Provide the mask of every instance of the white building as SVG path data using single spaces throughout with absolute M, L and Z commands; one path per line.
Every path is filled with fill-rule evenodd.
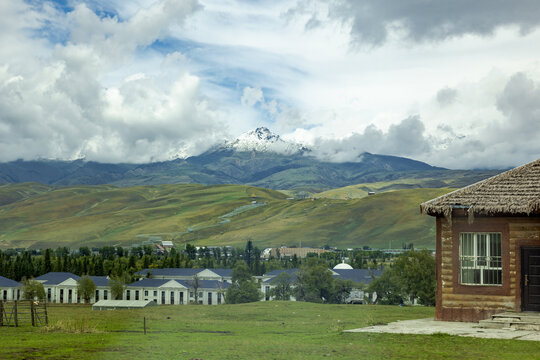
M 12 301 L 21 299 L 22 293 L 22 284 L 7 278 L 0 276 L 0 300 L 7 301 Z
M 79 296 L 77 288 L 80 277 L 74 274 L 65 272 L 50 272 L 34 279 L 43 284 L 47 303 L 48 302 L 57 303 L 80 303 L 85 301 Z M 96 286 L 96 291 L 94 295 L 90 300 L 90 304 L 102 299 L 107 299 L 109 296 L 108 278 L 103 276 L 90 276 Z
M 224 282 L 232 283 L 232 269 L 213 269 L 179 268 L 165 268 L 161 269 L 145 269 L 137 273 L 143 277 L 157 279 L 193 280 L 196 275 L 201 280 L 214 280 Z
M 147 301 L 149 300 L 161 305 L 170 305 L 175 304 L 182 305 L 196 302 L 206 305 L 217 305 L 225 303 L 225 297 L 224 295 L 229 283 L 213 280 L 200 280 L 152 279 L 146 278 L 139 281 L 129 284 L 124 292 L 124 299 L 132 301 Z

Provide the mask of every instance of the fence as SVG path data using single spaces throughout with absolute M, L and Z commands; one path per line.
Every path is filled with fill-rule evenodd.
M 48 320 L 47 307 L 45 302 L 41 303 L 31 300 L 25 300 L 23 301 L 16 301 L 10 302 L 4 301 L 0 301 L 0 326 L 8 326 L 15 327 L 32 325 L 36 327 L 46 325 L 48 325 Z

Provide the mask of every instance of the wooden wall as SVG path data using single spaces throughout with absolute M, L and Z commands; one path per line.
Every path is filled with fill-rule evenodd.
M 475 217 L 473 224 L 468 224 L 467 218 L 455 213 L 450 221 L 443 217 L 437 217 L 437 242 L 436 246 L 437 278 L 436 319 L 448 321 L 476 321 L 487 318 L 492 314 L 505 311 L 521 311 L 521 271 L 520 248 L 524 246 L 540 246 L 540 217 Z M 502 286 L 488 286 L 466 285 L 460 284 L 459 277 L 459 232 L 502 232 L 503 267 L 502 276 Z

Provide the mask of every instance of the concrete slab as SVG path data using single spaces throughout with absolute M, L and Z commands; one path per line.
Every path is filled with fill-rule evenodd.
M 384 325 L 379 325 L 350 330 L 346 330 L 343 332 L 360 332 L 383 333 L 418 334 L 423 334 L 428 335 L 438 333 L 442 333 L 452 335 L 483 338 L 504 339 L 510 339 L 536 341 L 540 341 L 540 331 L 528 330 L 498 329 L 489 329 L 479 328 L 477 323 L 457 322 L 436 321 L 431 317 L 426 319 L 422 319 L 398 321 Z

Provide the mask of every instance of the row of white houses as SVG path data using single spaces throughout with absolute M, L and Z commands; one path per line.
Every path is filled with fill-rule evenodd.
M 121 300 L 133 302 L 152 302 L 159 305 L 182 305 L 192 303 L 197 303 L 207 305 L 217 305 L 225 303 L 225 293 L 232 281 L 232 269 L 189 269 L 169 268 L 167 269 L 145 269 L 138 273 L 141 279 L 125 286 L 124 292 Z M 60 272 L 51 272 L 35 278 L 44 286 L 46 301 L 50 303 L 84 303 L 77 290 L 80 277 L 72 273 Z M 364 269 L 343 269 L 333 268 L 332 272 L 333 276 L 359 283 L 369 284 L 372 279 L 380 275 L 380 270 L 373 271 Z M 280 273 L 287 272 L 290 276 L 290 281 L 294 282 L 298 268 L 288 270 L 277 270 L 258 277 L 263 295 L 263 301 L 272 300 L 269 294 L 271 289 L 275 285 L 274 280 Z M 0 300 L 9 301 L 22 299 L 22 284 L 0 276 Z M 92 304 L 102 300 L 114 300 L 112 296 L 108 277 L 102 276 L 90 276 L 97 288 L 90 300 Z M 362 303 L 366 295 L 359 289 L 353 289 L 347 301 L 353 303 Z

